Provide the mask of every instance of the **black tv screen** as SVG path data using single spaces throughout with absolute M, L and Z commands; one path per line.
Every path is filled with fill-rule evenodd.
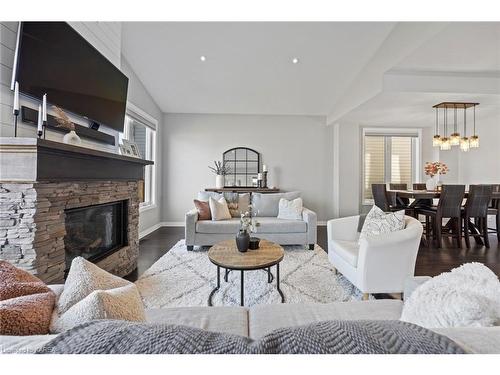
M 19 83 L 19 90 L 24 94 L 41 100 L 42 96 L 47 93 L 47 102 L 119 131 L 123 131 L 128 85 L 128 78 L 69 25 L 64 22 L 22 22 L 20 27 L 15 78 Z

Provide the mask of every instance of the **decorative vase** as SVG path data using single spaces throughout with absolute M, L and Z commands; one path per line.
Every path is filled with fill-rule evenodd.
M 249 249 L 251 250 L 255 250 L 259 249 L 260 239 L 256 237 L 251 237 L 250 240 L 249 245 Z
M 63 140 L 64 143 L 69 144 L 77 145 L 81 144 L 81 140 L 74 130 L 71 130 L 70 132 L 64 135 Z
M 216 187 L 217 189 L 221 189 L 224 188 L 225 181 L 224 176 L 225 175 L 216 175 Z
M 250 237 L 249 233 L 245 230 L 240 230 L 236 237 L 236 241 L 237 247 L 240 252 L 245 252 L 248 250 L 250 243 Z
M 426 181 L 426 190 L 430 191 L 434 191 L 436 190 L 439 183 L 439 175 L 435 175 Z

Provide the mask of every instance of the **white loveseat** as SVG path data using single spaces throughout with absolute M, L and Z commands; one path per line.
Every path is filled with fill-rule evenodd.
M 413 217 L 405 216 L 405 229 L 359 240 L 360 235 L 358 231 L 359 215 L 331 220 L 327 222 L 328 252 L 329 259 L 333 266 L 364 294 L 366 298 L 369 293 L 403 293 L 406 278 L 414 276 L 415 264 L 423 229 L 422 224 Z
M 259 224 L 255 231 L 252 235 L 283 245 L 304 245 L 312 249 L 317 241 L 317 218 L 316 213 L 304 207 L 302 213 L 302 220 L 289 220 L 277 218 L 279 199 L 283 197 L 287 199 L 294 199 L 300 196 L 300 192 L 291 192 L 289 193 L 267 194 L 260 194 L 254 193 L 252 196 L 252 204 L 255 210 L 258 214 L 256 219 Z M 227 220 L 216 221 L 208 220 L 198 220 L 198 213 L 195 208 L 186 214 L 185 219 L 185 231 L 186 245 L 188 250 L 192 250 L 194 246 L 211 246 L 223 240 L 234 239 L 240 228 L 240 219 L 237 217 Z M 202 192 L 198 196 L 199 200 Z

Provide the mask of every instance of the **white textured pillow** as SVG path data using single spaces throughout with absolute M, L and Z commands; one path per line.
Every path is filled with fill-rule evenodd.
M 405 225 L 405 212 L 404 210 L 386 213 L 378 207 L 374 205 L 367 215 L 361 231 L 359 240 L 366 238 L 404 229 Z
M 226 201 L 224 197 L 220 198 L 218 201 L 211 197 L 209 199 L 209 205 L 211 213 L 212 221 L 228 220 L 232 218 Z
M 96 290 L 105 290 L 112 289 L 132 284 L 132 283 L 117 276 L 111 274 L 103 270 L 94 264 L 81 257 L 78 257 L 73 259 L 65 284 L 64 289 L 57 302 L 56 306 L 60 314 L 64 313 L 75 304 L 83 299 Z
M 98 319 L 115 319 L 131 321 L 145 321 L 145 314 L 143 304 L 137 288 L 133 283 L 125 286 L 108 290 L 95 290 L 60 316 L 56 308 L 53 317 L 50 329 L 51 333 L 59 333 L 74 327 L 78 325 Z
M 302 198 L 297 198 L 292 200 L 288 200 L 283 198 L 281 198 L 279 202 L 279 210 L 277 218 L 281 219 L 296 220 L 302 220 L 302 216 L 303 204 Z
M 443 273 L 420 285 L 409 297 L 405 302 L 400 320 L 401 320 L 429 328 L 470 327 L 491 326 L 500 324 L 500 283 L 496 275 L 484 265 L 479 263 L 468 263 L 454 269 L 450 272 Z

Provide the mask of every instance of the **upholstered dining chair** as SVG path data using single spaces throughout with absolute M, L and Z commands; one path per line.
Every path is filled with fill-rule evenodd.
M 410 204 L 409 198 L 403 198 L 394 196 L 394 197 L 393 201 L 394 205 L 407 206 Z M 407 190 L 407 184 L 405 183 L 390 183 L 389 186 L 390 190 Z
M 381 209 L 386 212 L 402 210 L 406 208 L 405 206 L 395 204 L 389 196 L 387 191 L 386 184 L 372 184 L 372 193 L 374 200 L 375 205 Z
M 465 185 L 443 185 L 442 190 L 437 207 L 426 207 L 416 209 L 416 214 L 420 214 L 426 216 L 425 237 L 428 244 L 432 243 L 431 233 L 436 239 L 438 248 L 442 248 L 442 239 L 443 235 L 452 237 L 456 239 L 458 248 L 461 248 L 462 228 L 461 222 L 462 218 L 461 211 L 462 207 L 462 203 L 465 193 Z M 443 233 L 443 219 L 449 218 L 453 226 L 451 227 L 452 231 Z
M 500 199 L 492 199 L 488 208 L 488 216 L 495 216 L 496 227 L 494 228 L 488 228 L 488 232 L 491 233 L 496 233 L 498 241 L 500 242 Z M 493 184 L 492 187 L 492 192 L 500 193 L 500 184 Z
M 469 193 L 464 207 L 462 210 L 462 215 L 464 224 L 463 228 L 465 241 L 467 248 L 470 248 L 470 235 L 475 236 L 482 236 L 485 244 L 486 248 L 490 247 L 488 235 L 487 217 L 488 215 L 488 207 L 490 203 L 493 189 L 492 185 L 469 185 Z M 477 224 L 476 230 L 477 228 L 478 233 L 470 232 L 472 225 L 470 221 L 473 217 Z

